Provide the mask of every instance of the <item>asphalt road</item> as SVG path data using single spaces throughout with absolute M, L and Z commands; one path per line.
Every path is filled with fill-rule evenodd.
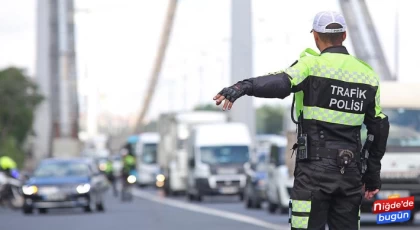
M 121 229 L 128 230 L 134 229 L 149 230 L 213 230 L 242 229 L 240 230 L 287 229 L 287 215 L 270 214 L 265 210 L 249 210 L 235 197 L 214 197 L 206 198 L 200 203 L 189 203 L 182 197 L 168 199 L 158 192 L 153 190 L 145 190 L 141 191 L 136 189 L 133 194 L 137 197 L 130 203 L 124 203 L 108 194 L 106 201 L 106 211 L 102 213 L 94 212 L 88 214 L 79 209 L 50 210 L 47 214 L 24 215 L 19 211 L 13 211 L 0 208 L 0 217 L 1 229 L 14 230 L 22 230 L 26 229 L 37 230 L 43 230 L 47 229 L 54 230 L 85 230 L 117 230 Z M 405 229 L 409 230 L 420 229 L 420 217 L 416 222 L 416 226 L 404 226 L 400 225 L 394 226 L 377 226 L 372 222 L 368 225 L 365 220 L 374 220 L 374 217 L 362 217 L 362 229 L 385 229 L 390 230 Z

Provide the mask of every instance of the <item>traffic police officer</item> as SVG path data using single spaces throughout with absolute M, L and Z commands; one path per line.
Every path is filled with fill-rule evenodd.
M 369 65 L 350 55 L 342 44 L 346 37 L 346 23 L 344 17 L 336 12 L 320 12 L 314 17 L 312 33 L 320 54 L 310 49 L 305 50 L 298 61 L 285 70 L 259 77 L 246 79 L 222 90 L 213 98 L 219 106 L 224 100 L 223 109 L 230 109 L 237 98 L 245 95 L 266 98 L 278 98 L 283 99 L 293 93 L 296 105 L 296 112 L 298 119 L 298 136 L 294 176 L 295 180 L 291 195 L 291 216 L 290 221 L 292 229 L 324 229 L 327 222 L 330 230 L 354 230 L 360 228 L 360 209 L 363 187 L 365 188 L 365 197 L 370 200 L 381 188 L 380 172 L 381 166 L 380 162 L 384 154 L 389 132 L 389 124 L 387 116 L 381 112 L 379 78 Z M 373 135 L 374 139 L 369 152 L 370 156 L 366 162 L 368 170 L 362 174 L 360 152 L 362 148 L 360 137 L 361 126 L 364 122 L 369 134 Z

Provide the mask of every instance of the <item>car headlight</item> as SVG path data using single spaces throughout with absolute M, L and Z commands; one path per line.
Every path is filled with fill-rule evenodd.
M 79 194 L 83 194 L 89 192 L 91 187 L 90 184 L 81 184 L 83 185 L 78 185 L 76 189 Z
M 136 177 L 132 175 L 131 175 L 127 177 L 127 182 L 131 184 L 136 182 Z
M 156 180 L 159 182 L 161 182 L 165 181 L 165 176 L 161 174 L 160 174 L 156 176 Z
M 26 185 L 22 187 L 22 190 L 25 195 L 32 195 L 37 193 L 38 192 L 38 188 L 37 187 L 32 185 L 33 186 L 28 186 Z
M 99 165 L 99 169 L 102 171 L 105 171 L 107 167 L 108 166 L 104 163 L 102 163 Z

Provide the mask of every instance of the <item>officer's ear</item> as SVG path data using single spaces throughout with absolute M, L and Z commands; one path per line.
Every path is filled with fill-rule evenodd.
M 317 32 L 313 31 L 312 33 L 314 37 L 315 42 L 318 43 L 319 41 L 319 36 Z
M 342 38 L 343 42 L 345 41 L 346 37 L 346 32 L 347 31 L 343 32 Z

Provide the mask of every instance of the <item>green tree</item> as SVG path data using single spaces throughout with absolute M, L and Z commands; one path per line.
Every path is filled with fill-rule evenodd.
M 276 106 L 264 105 L 256 110 L 256 123 L 257 133 L 264 134 L 280 134 L 283 130 L 283 120 L 285 112 L 285 109 L 281 106 Z
M 15 159 L 19 165 L 22 165 L 23 155 L 22 146 L 26 138 L 31 131 L 34 118 L 34 113 L 36 108 L 43 99 L 42 95 L 39 92 L 37 85 L 25 74 L 24 70 L 15 67 L 11 67 L 1 70 L 0 71 L 0 154 L 9 155 Z

